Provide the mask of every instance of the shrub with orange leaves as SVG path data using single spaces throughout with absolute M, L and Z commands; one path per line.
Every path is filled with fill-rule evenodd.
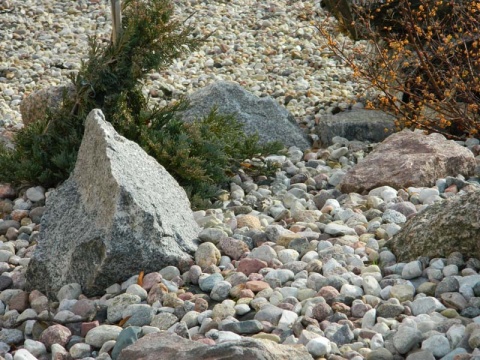
M 328 30 L 324 23 L 317 24 L 320 33 L 327 38 L 328 46 L 353 69 L 356 76 L 369 82 L 381 94 L 373 101 L 373 105 L 396 115 L 398 128 L 412 127 L 426 130 L 430 132 L 439 132 L 457 139 L 479 135 L 480 125 L 480 2 L 472 0 L 388 0 L 382 3 L 358 4 L 349 3 L 352 21 L 350 25 L 355 27 L 355 35 L 359 34 L 371 44 L 368 51 L 358 54 L 347 53 Z M 343 0 L 339 3 L 351 0 Z

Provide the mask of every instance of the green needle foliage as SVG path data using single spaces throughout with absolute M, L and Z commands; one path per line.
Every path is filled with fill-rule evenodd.
M 79 72 L 71 78 L 76 96 L 64 95 L 63 103 L 58 111 L 47 113 L 45 117 L 23 128 L 15 137 L 15 150 L 12 151 L 0 146 L 0 182 L 10 182 L 17 185 L 33 184 L 48 187 L 56 186 L 67 179 L 74 167 L 84 130 L 84 121 L 91 109 L 100 108 L 118 132 L 129 139 L 136 142 L 165 167 L 187 191 L 194 207 L 201 204 L 208 206 L 210 199 L 228 179 L 229 174 L 239 168 L 241 160 L 259 154 L 278 152 L 283 147 L 278 143 L 259 145 L 258 136 L 246 136 L 241 125 L 233 116 L 222 116 L 214 110 L 206 117 L 189 124 L 179 120 L 178 112 L 189 106 L 185 100 L 166 107 L 151 106 L 143 95 L 141 81 L 150 71 L 165 68 L 176 58 L 197 47 L 201 41 L 191 38 L 191 28 L 171 19 L 174 7 L 169 0 L 125 0 L 123 10 L 122 33 L 116 43 L 101 44 L 97 39 L 91 39 L 88 60 L 82 63 Z

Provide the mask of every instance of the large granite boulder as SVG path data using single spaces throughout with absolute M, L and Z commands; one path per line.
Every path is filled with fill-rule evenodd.
M 433 204 L 407 221 L 401 230 L 389 242 L 389 246 L 397 257 L 398 262 L 408 262 L 416 259 L 421 256 L 426 256 L 432 258 L 445 258 L 453 252 L 459 252 L 468 258 L 472 257 L 480 258 L 480 190 L 461 193 L 444 201 Z
M 271 360 L 283 360 L 287 359 L 304 360 L 314 360 L 303 345 L 282 345 L 266 340 L 263 341 L 250 338 L 246 338 L 239 341 L 229 341 L 214 345 L 208 345 L 183 338 L 177 335 L 164 332 L 148 334 L 133 344 L 122 350 L 117 360 L 169 360 L 173 359 L 178 360 L 219 359 L 229 360 L 240 359 Z
M 315 131 L 319 138 L 320 145 L 326 147 L 331 146 L 333 137 L 338 136 L 345 138 L 349 140 L 368 141 L 374 143 L 381 142 L 394 133 L 395 129 L 394 117 L 380 110 L 372 110 L 358 109 L 356 110 L 341 112 L 335 115 L 328 115 L 321 118 L 315 129 Z
M 360 162 L 350 169 L 343 178 L 339 185 L 339 189 L 344 193 L 354 193 L 365 194 L 370 190 L 377 187 L 387 185 L 397 189 L 413 186 L 420 187 L 430 187 L 435 185 L 435 181 L 439 178 L 461 174 L 465 176 L 473 175 L 476 165 L 473 153 L 468 149 L 459 145 L 453 141 L 448 140 L 442 135 L 435 133 L 426 135 L 419 131 L 404 130 L 390 136 L 378 146 Z
M 109 123 L 105 121 L 103 113 L 99 110 L 93 110 L 87 117 L 84 136 L 79 152 L 75 168 L 70 178 L 47 198 L 45 214 L 42 218 L 40 237 L 27 271 L 27 287 L 54 294 L 64 285 L 70 283 L 79 283 L 87 296 L 102 294 L 105 288 L 114 283 L 125 280 L 143 270 L 148 273 L 169 265 L 177 265 L 181 262 L 189 262 L 197 246 L 196 239 L 199 229 L 194 219 L 186 193 L 166 170 L 136 144 L 119 135 Z
M 306 135 L 296 122 L 293 116 L 283 107 L 270 97 L 259 98 L 246 90 L 238 84 L 234 82 L 221 81 L 209 85 L 189 95 L 188 99 L 190 103 L 190 107 L 181 114 L 184 121 L 193 121 L 209 114 L 212 108 L 216 106 L 219 114 L 235 114 L 238 120 L 244 124 L 244 129 L 247 134 L 253 134 L 258 131 L 260 141 L 279 141 L 288 146 L 297 146 L 303 150 L 311 147 L 311 145 Z

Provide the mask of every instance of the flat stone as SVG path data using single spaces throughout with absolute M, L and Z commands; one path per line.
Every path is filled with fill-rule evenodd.
M 231 322 L 222 326 L 222 330 L 229 331 L 233 332 L 237 334 L 254 334 L 258 333 L 263 330 L 263 325 L 260 321 L 256 320 L 245 320 L 247 321 Z

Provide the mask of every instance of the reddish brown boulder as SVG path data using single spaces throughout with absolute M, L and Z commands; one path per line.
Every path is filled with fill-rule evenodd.
M 397 189 L 413 186 L 420 187 L 432 187 L 439 178 L 461 174 L 465 176 L 473 175 L 475 167 L 475 159 L 472 152 L 439 134 L 424 135 L 422 132 L 405 130 L 390 136 L 380 144 L 361 162 L 348 171 L 338 186 L 343 193 L 349 193 L 353 192 L 363 194 L 374 188 L 387 185 Z
M 185 339 L 175 334 L 163 333 L 152 333 L 143 337 L 133 344 L 122 350 L 117 360 L 168 360 L 172 359 L 179 360 L 216 359 L 252 359 L 275 360 L 293 359 L 298 360 L 314 360 L 304 346 L 296 345 L 285 345 L 279 344 L 266 340 L 265 341 L 248 338 L 243 339 L 240 341 L 230 341 L 214 345 L 207 345 L 203 343 Z

